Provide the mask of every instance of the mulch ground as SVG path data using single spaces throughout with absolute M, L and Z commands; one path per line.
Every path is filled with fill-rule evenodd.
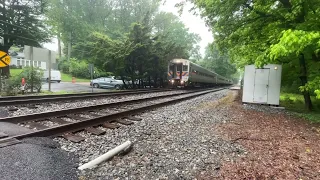
M 311 124 L 304 120 L 281 113 L 279 114 L 264 112 L 259 112 L 252 110 L 244 109 L 244 107 L 239 101 L 235 101 L 230 106 L 230 112 L 235 112 L 231 117 L 231 121 L 227 123 L 218 125 L 215 129 L 223 138 L 241 144 L 248 153 L 238 158 L 235 162 L 224 162 L 220 170 L 220 174 L 219 179 L 286 179 L 293 180 L 320 179 L 320 132 L 319 125 Z

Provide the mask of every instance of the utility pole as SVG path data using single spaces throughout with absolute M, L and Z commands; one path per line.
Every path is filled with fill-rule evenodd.
M 71 47 L 72 49 L 71 45 L 71 41 L 72 35 L 71 31 L 69 32 L 69 36 L 68 49 L 68 58 L 67 56 L 68 61 L 70 61 L 71 53 Z
M 33 65 L 33 46 L 30 46 L 30 56 L 31 70 L 31 93 L 33 93 L 33 79 L 34 81 L 33 72 L 34 74 L 33 70 L 34 72 Z
M 48 61 L 49 59 L 48 70 L 49 70 L 48 75 L 49 73 L 48 82 L 48 88 L 50 93 L 51 91 L 51 50 L 49 50 L 49 54 L 48 52 L 49 56 L 48 59 L 49 57 Z

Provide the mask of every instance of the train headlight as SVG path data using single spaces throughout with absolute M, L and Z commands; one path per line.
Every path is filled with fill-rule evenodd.
M 171 80 L 172 84 L 174 83 L 174 80 Z
M 181 84 L 184 84 L 184 81 L 181 81 Z

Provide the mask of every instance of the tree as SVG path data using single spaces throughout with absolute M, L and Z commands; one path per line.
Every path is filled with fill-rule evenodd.
M 205 52 L 205 56 L 204 59 L 199 63 L 205 68 L 211 70 L 222 76 L 229 78 L 231 78 L 233 74 L 237 73 L 237 69 L 231 64 L 228 55 L 227 56 L 226 52 L 220 53 L 216 44 L 214 42 L 213 44 L 209 44 L 206 48 Z
M 307 69 L 307 65 L 310 61 L 320 59 L 316 50 L 319 46 L 318 41 L 316 37 L 312 43 L 302 49 L 298 46 L 305 43 L 299 41 L 306 41 L 302 38 L 308 38 L 302 33 L 296 33 L 303 30 L 306 34 L 319 31 L 320 24 L 317 18 L 320 14 L 320 2 L 317 0 L 259 0 L 255 1 L 249 0 L 234 0 L 226 1 L 214 0 L 210 1 L 202 0 L 192 0 L 196 6 L 202 10 L 202 16 L 206 17 L 208 25 L 214 29 L 215 39 L 220 49 L 228 49 L 231 60 L 239 66 L 254 63 L 258 66 L 271 62 L 282 63 L 288 63 L 288 61 L 300 61 L 300 78 L 307 109 L 311 110 L 312 106 L 309 94 L 309 90 L 308 85 L 307 76 L 311 77 Z M 291 42 L 287 43 L 281 38 L 288 38 L 291 33 L 295 34 L 298 39 L 295 43 Z M 285 52 L 277 51 L 281 47 Z M 279 43 L 279 46 L 272 46 Z M 295 44 L 295 47 L 290 45 Z
M 48 33 L 45 26 L 44 22 L 40 19 L 45 9 L 46 3 L 42 0 L 14 0 L 16 1 L 8 0 L 2 0 L 0 3 L 0 36 L 3 40 L 3 44 L 0 46 L 0 50 L 8 53 L 8 51 L 12 45 L 29 45 L 31 46 L 40 47 L 40 43 L 48 41 Z M 2 75 L 8 76 L 10 75 L 9 66 L 2 69 Z
M 161 12 L 156 15 L 154 19 L 153 18 L 154 32 L 157 34 L 165 34 L 168 39 L 168 41 L 174 42 L 177 46 L 182 47 L 185 51 L 183 55 L 182 53 L 180 58 L 188 58 L 192 56 L 193 56 L 193 58 L 199 59 L 199 54 L 200 48 L 196 44 L 202 39 L 199 35 L 194 33 L 190 33 L 188 28 L 186 28 L 184 24 L 180 21 L 178 17 L 171 13 L 163 12 Z

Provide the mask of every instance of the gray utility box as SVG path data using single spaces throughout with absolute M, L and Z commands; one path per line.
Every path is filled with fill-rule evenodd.
M 253 65 L 249 65 L 245 66 L 242 101 L 248 103 L 268 104 L 273 105 L 279 105 L 279 104 L 281 81 L 282 65 L 270 64 L 265 66 L 262 68 L 257 68 Z

